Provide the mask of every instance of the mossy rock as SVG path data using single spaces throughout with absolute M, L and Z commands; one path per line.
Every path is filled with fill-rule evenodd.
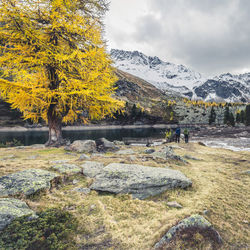
M 22 194 L 23 194 L 27 196 L 37 193 L 38 191 L 51 189 L 51 182 L 60 176 L 56 174 L 45 170 L 35 169 L 29 169 L 23 171 L 0 177 L 0 197 Z
M 213 228 L 212 224 L 208 221 L 202 216 L 197 214 L 195 214 L 180 221 L 177 225 L 172 227 L 168 231 L 162 238 L 155 246 L 154 249 L 166 249 L 168 245 L 169 244 L 174 241 L 181 237 L 182 235 L 186 235 L 188 240 L 190 239 L 197 233 L 201 234 L 205 239 L 209 241 L 215 246 L 217 245 L 217 246 L 222 244 L 222 240 L 218 232 Z
M 7 225 L 11 223 L 15 218 L 20 217 L 27 215 L 29 215 L 29 217 L 30 219 L 35 218 L 37 217 L 34 211 L 31 210 L 26 203 L 20 200 L 11 198 L 1 198 L 0 201 L 0 230 L 4 229 Z

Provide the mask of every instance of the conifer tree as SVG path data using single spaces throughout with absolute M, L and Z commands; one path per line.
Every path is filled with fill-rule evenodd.
M 107 3 L 103 0 L 28 0 L 24 1 L 18 0 L 1 0 L 0 5 L 0 68 L 4 71 L 0 77 L 0 96 L 11 104 L 12 108 L 17 108 L 22 112 L 25 119 L 30 119 L 36 122 L 41 118 L 49 124 L 49 139 L 46 145 L 60 145 L 64 143 L 61 130 L 62 123 L 75 122 L 84 109 L 88 117 L 82 118 L 86 123 L 89 119 L 100 119 L 115 112 L 122 107 L 122 103 L 112 98 L 114 91 L 113 83 L 117 80 L 111 68 L 111 61 L 105 50 L 105 44 L 102 38 L 102 28 L 101 18 L 107 9 Z
M 226 106 L 224 114 L 224 124 L 227 124 L 229 121 L 230 113 L 229 112 L 229 108 L 230 107 Z
M 239 123 L 241 122 L 240 112 L 237 112 L 236 117 L 236 122 Z
M 250 126 L 250 105 L 249 103 L 246 107 L 245 114 L 245 124 L 246 126 Z
M 229 116 L 229 120 L 228 121 L 230 125 L 234 127 L 235 125 L 235 120 L 234 116 L 232 112 L 230 112 Z
M 240 115 L 240 119 L 241 123 L 245 123 L 245 111 L 243 110 L 241 110 Z
M 209 125 L 210 125 L 216 121 L 216 113 L 213 106 L 212 105 L 211 111 L 209 117 Z

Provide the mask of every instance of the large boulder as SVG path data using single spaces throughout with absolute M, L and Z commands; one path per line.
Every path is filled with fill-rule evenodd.
M 30 215 L 30 218 L 36 218 L 35 212 L 30 209 L 25 202 L 22 201 L 17 199 L 7 198 L 1 198 L 0 201 L 0 230 L 2 230 L 14 220 L 15 218 L 27 215 Z
M 95 141 L 91 140 L 78 140 L 74 141 L 71 145 L 67 147 L 67 150 L 74 151 L 80 153 L 91 153 L 96 152 L 96 145 Z
M 168 169 L 163 168 L 147 167 L 139 165 L 122 164 L 118 163 L 112 163 L 105 167 L 97 174 L 93 184 L 92 184 L 90 188 L 97 191 L 102 191 L 109 192 L 117 194 L 122 193 L 127 193 L 131 194 L 135 198 L 142 199 L 159 194 L 169 189 L 180 188 L 185 188 L 191 186 L 192 182 L 183 174 L 179 171 Z
M 50 189 L 51 187 L 51 182 L 58 177 L 58 175 L 54 173 L 48 171 L 37 169 L 30 169 L 0 177 L 0 197 L 11 195 L 15 195 L 19 194 L 30 195 L 42 190 Z
M 91 161 L 86 161 L 85 163 L 81 165 L 82 171 L 82 173 L 86 176 L 90 178 L 94 178 L 97 174 L 100 174 L 103 170 L 104 166 L 103 163 Z
M 103 152 L 112 151 L 110 152 L 117 151 L 119 150 L 119 147 L 114 144 L 114 143 L 109 141 L 105 138 L 101 138 L 96 140 L 96 144 L 98 151 Z
M 197 233 L 199 233 L 206 239 L 212 242 L 213 246 L 222 244 L 222 240 L 219 234 L 213 227 L 210 222 L 205 219 L 204 217 L 197 214 L 194 215 L 189 216 L 191 217 L 186 218 L 181 221 L 175 226 L 174 226 L 168 230 L 168 231 L 154 247 L 154 249 L 167 249 L 167 248 L 169 244 L 183 235 L 185 235 L 190 239 Z

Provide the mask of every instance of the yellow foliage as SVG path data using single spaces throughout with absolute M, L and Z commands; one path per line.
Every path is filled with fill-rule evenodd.
M 105 45 L 102 39 L 102 27 L 96 15 L 91 15 L 91 8 L 100 6 L 99 0 L 84 1 L 78 0 L 73 1 L 67 0 L 48 0 L 32 1 L 2 0 L 0 4 L 0 68 L 4 71 L 0 78 L 0 96 L 11 104 L 12 108 L 17 108 L 22 112 L 25 119 L 31 119 L 36 122 L 41 118 L 47 121 L 48 111 L 51 107 L 55 115 L 62 118 L 65 123 L 76 121 L 82 110 L 87 110 L 89 119 L 100 119 L 114 112 L 122 107 L 123 103 L 112 98 L 115 89 L 113 85 L 116 79 L 111 66 L 111 61 L 105 49 Z M 85 122 L 88 118 L 83 118 Z

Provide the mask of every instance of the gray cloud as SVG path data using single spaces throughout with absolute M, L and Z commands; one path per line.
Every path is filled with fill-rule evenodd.
M 184 64 L 207 75 L 213 75 L 225 72 L 239 72 L 245 69 L 250 69 L 250 0 L 144 0 L 148 10 L 144 14 L 137 17 L 131 32 L 126 34 L 129 38 L 129 44 L 123 41 L 122 48 L 130 47 L 133 45 L 135 50 L 140 50 L 147 54 L 156 55 L 163 59 L 177 63 Z M 117 47 L 120 45 L 117 38 L 115 38 Z M 127 0 L 112 0 L 123 2 Z M 120 34 L 122 35 L 122 28 Z

